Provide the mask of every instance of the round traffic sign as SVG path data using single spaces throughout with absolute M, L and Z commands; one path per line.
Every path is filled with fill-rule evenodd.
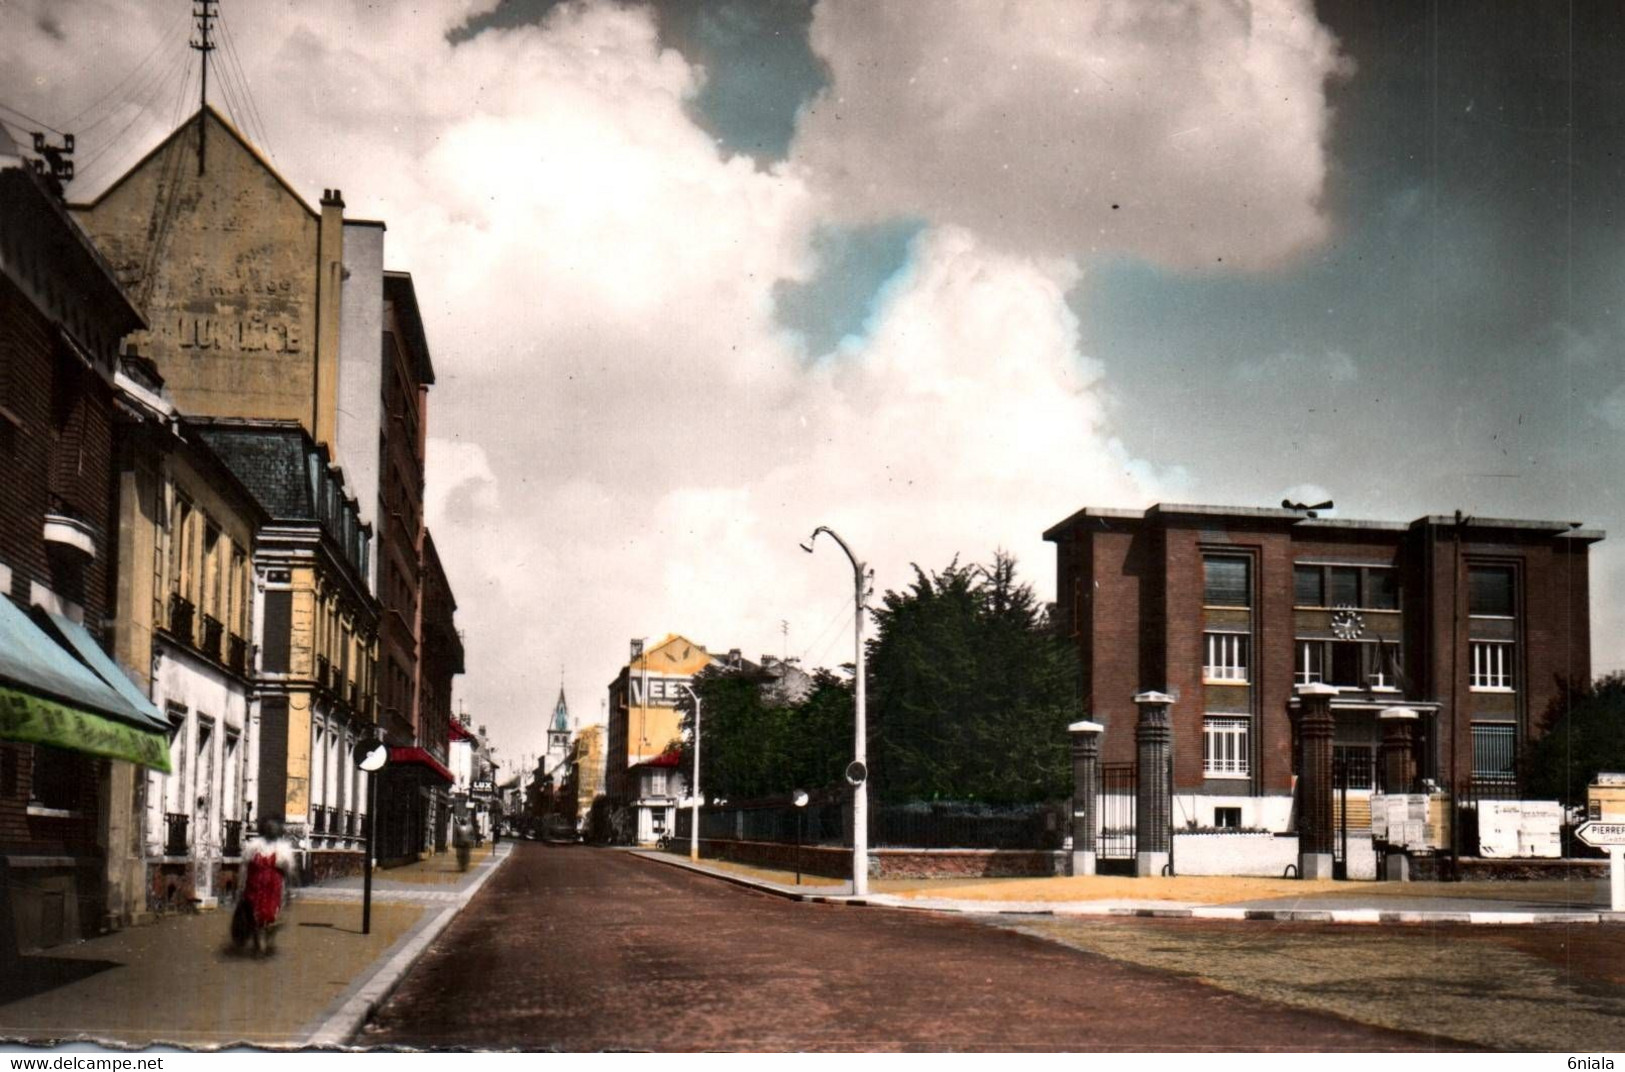
M 373 772 L 380 770 L 388 762 L 388 747 L 376 737 L 369 736 L 358 741 L 354 748 L 353 759 L 356 766 L 362 771 Z

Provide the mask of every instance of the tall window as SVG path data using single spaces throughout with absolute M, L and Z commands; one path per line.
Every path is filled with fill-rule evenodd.
M 1204 578 L 1204 606 L 1250 607 L 1250 560 L 1242 556 L 1226 556 L 1208 555 L 1203 558 Z
M 1509 781 L 1516 777 L 1517 730 L 1515 725 L 1510 723 L 1472 723 L 1473 752 L 1473 777 L 1478 780 Z
M 1511 617 L 1515 614 L 1514 569 L 1509 567 L 1474 567 L 1469 569 L 1469 613 L 1474 616 Z
M 1243 633 L 1205 633 L 1206 649 L 1204 668 L 1204 680 L 1213 682 L 1244 683 L 1249 681 L 1248 667 L 1249 637 Z
M 1345 688 L 1374 689 L 1399 688 L 1402 664 L 1401 648 L 1396 644 L 1365 641 L 1342 641 L 1311 639 L 1301 639 L 1295 642 L 1294 684 L 1326 683 Z
M 1400 596 L 1396 569 L 1389 567 L 1300 564 L 1294 567 L 1294 604 L 1301 607 L 1326 607 L 1347 606 L 1380 610 L 1399 610 Z
M 1489 641 L 1473 641 L 1470 645 L 1470 689 L 1483 691 L 1514 689 L 1513 664 L 1513 644 L 1509 642 Z
M 1320 641 L 1307 641 L 1299 640 L 1296 645 L 1296 658 L 1294 679 L 1296 684 L 1305 684 L 1320 683 L 1324 681 L 1324 662 L 1325 644 Z
M 1203 751 L 1203 769 L 1205 775 L 1220 777 L 1245 777 L 1250 773 L 1249 750 L 1250 721 L 1247 717 L 1224 716 L 1206 716 L 1204 720 Z
M 668 786 L 667 779 L 667 772 L 663 770 L 652 770 L 645 773 L 645 795 L 649 797 L 662 797 L 666 795 Z

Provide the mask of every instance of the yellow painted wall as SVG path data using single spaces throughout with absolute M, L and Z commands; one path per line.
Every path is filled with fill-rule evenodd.
M 290 693 L 288 700 L 287 740 L 287 776 L 285 796 L 285 815 L 292 817 L 308 815 L 310 803 L 311 721 L 311 694 L 307 691 L 295 691 Z
M 714 661 L 704 648 L 680 636 L 672 635 L 646 650 L 643 656 L 629 664 L 629 678 L 632 689 L 641 690 L 647 681 L 648 701 L 641 704 L 629 701 L 627 711 L 627 766 L 658 757 L 680 736 L 681 713 L 675 706 L 676 692 L 670 678 L 691 678 Z
M 155 360 L 178 407 L 190 415 L 295 419 L 333 449 L 332 402 L 317 406 L 318 339 L 325 334 L 323 360 L 337 371 L 337 289 L 319 296 L 319 279 L 337 274 L 319 271 L 319 253 L 334 261 L 342 257 L 341 238 L 321 242 L 321 216 L 294 193 L 209 110 L 205 175 L 197 175 L 198 122 L 191 120 L 94 203 L 73 209 L 149 320 L 150 330 L 132 336 L 141 353 Z M 336 396 L 336 379 L 324 374 L 324 386 Z M 316 427 L 317 409 L 324 409 L 324 428 Z

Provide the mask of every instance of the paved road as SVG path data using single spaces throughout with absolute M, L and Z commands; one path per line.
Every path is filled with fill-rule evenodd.
M 408 1047 L 704 1050 L 1089 1049 L 1428 1049 L 1427 1036 L 1374 1029 L 1336 1016 L 1304 1012 L 970 920 L 912 912 L 793 903 L 610 850 L 524 844 L 415 966 L 357 1042 Z

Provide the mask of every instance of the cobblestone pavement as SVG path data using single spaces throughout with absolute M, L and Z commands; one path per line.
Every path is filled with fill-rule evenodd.
M 955 1049 L 1358 1050 L 1460 1048 L 1459 1042 L 1363 1025 L 1340 1016 L 1248 996 L 966 918 L 786 901 L 615 851 L 524 844 L 413 967 L 355 1043 L 412 1047 L 711 1050 L 787 1050 Z
M 1557 1051 L 1625 1049 L 1625 927 L 1578 924 L 1503 927 L 1433 926 L 1356 927 L 1297 923 L 1223 923 L 1195 920 L 1021 918 L 986 916 L 984 922 L 1131 965 L 1195 979 L 1240 996 L 1348 1018 L 1381 1027 L 1441 1034 L 1484 1048 Z

